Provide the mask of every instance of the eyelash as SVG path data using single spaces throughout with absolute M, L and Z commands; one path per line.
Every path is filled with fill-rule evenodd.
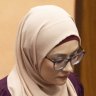
M 59 60 L 54 60 L 54 63 L 59 63 L 63 62 L 64 59 L 57 59 Z

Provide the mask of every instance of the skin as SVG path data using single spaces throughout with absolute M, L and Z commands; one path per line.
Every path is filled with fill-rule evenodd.
M 47 81 L 49 84 L 62 85 L 66 82 L 67 79 L 70 74 L 70 72 L 73 72 L 73 67 L 70 63 L 69 61 L 67 64 L 63 69 L 64 70 L 59 71 L 55 71 L 53 68 L 53 62 L 52 62 L 46 58 L 45 58 L 42 63 L 41 66 L 42 64 L 41 68 L 41 72 L 40 73 L 43 79 Z M 57 53 L 66 54 L 70 54 L 74 51 L 79 47 L 78 41 L 76 40 L 72 40 L 70 41 L 69 41 L 65 43 L 55 47 L 51 52 L 49 52 L 48 56 L 52 55 L 53 54 L 59 54 Z

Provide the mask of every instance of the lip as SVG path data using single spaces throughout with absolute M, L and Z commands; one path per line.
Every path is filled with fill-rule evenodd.
M 64 79 L 68 77 L 69 76 L 58 76 L 58 78 L 63 78 Z

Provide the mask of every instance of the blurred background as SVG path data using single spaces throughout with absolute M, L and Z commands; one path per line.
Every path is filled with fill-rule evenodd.
M 16 36 L 18 28 L 19 23 L 21 19 L 28 11 L 31 7 L 39 5 L 50 4 L 54 4 L 60 6 L 66 10 L 75 20 L 77 26 L 82 40 L 82 47 L 85 49 L 86 53 L 86 54 L 83 60 L 79 66 L 76 66 L 75 70 L 79 75 L 81 81 L 84 87 L 85 93 L 85 95 L 83 96 L 94 96 L 96 93 L 96 0 L 4 0 L 0 1 L 0 79 L 4 77 L 9 74 L 12 69 L 12 68 L 14 65 L 16 60 L 15 59 L 15 48 Z

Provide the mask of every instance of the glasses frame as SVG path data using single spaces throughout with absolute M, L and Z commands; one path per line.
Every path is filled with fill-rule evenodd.
M 83 58 L 85 54 L 85 51 L 80 45 L 75 51 L 68 55 L 66 55 L 66 58 L 62 61 L 66 60 L 66 62 L 63 67 L 62 67 L 58 69 L 55 68 L 56 61 L 55 61 L 51 58 L 49 58 L 53 56 L 48 57 L 47 55 L 46 58 L 51 61 L 54 65 L 53 68 L 54 66 L 54 70 L 58 71 L 64 69 L 64 68 L 68 63 L 69 61 L 71 64 L 71 65 L 77 65 L 75 64 L 72 64 L 72 61 L 71 63 L 73 56 L 74 58 L 74 56 L 71 54 L 76 54 L 77 56 L 80 54 L 82 54 L 82 56 L 81 60 L 77 63 L 78 65 L 82 59 Z M 77 54 L 76 53 L 76 52 L 80 51 L 79 53 L 77 53 Z

